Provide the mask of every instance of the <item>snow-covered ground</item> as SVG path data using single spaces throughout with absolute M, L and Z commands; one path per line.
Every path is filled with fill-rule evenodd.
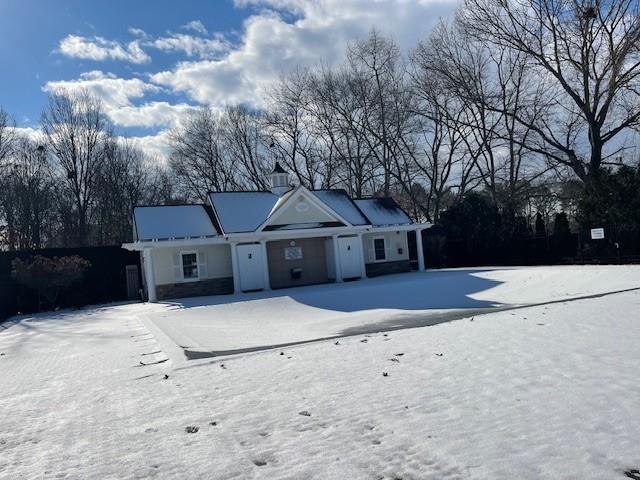
M 145 321 L 161 341 L 168 336 L 167 349 L 179 344 L 189 355 L 198 357 L 204 354 L 222 354 L 251 349 L 413 326 L 423 326 L 479 313 L 488 309 L 553 301 L 614 291 L 640 286 L 640 269 L 614 266 L 599 267 L 587 266 L 562 267 L 455 269 L 389 276 L 361 281 L 233 296 L 203 297 L 163 303 L 146 315 Z
M 217 359 L 173 361 L 179 349 L 163 351 L 169 339 L 148 319 L 172 307 L 140 304 L 100 307 L 17 318 L 0 332 L 0 478 L 107 478 L 308 479 L 625 479 L 624 471 L 640 468 L 640 348 L 640 290 L 492 313 L 426 327 L 344 338 Z M 640 277 L 638 267 L 559 269 L 478 270 L 472 277 L 486 283 L 487 289 L 458 280 L 449 286 L 471 301 L 505 304 L 535 303 L 637 287 Z M 445 279 L 452 272 L 430 272 L 426 277 Z M 319 315 L 325 309 L 303 304 Z M 370 301 L 389 308 L 384 298 Z M 197 427 L 197 433 L 187 433 L 186 427 Z M 362 282 L 373 288 L 379 280 Z M 354 313 L 336 308 L 335 314 Z

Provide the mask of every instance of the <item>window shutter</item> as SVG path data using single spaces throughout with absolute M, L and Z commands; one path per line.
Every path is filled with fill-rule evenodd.
M 183 280 L 182 273 L 182 260 L 180 255 L 177 251 L 173 255 L 173 262 L 174 280 L 177 284 L 177 282 L 181 282 Z
M 198 251 L 197 255 L 198 269 L 198 274 L 200 279 L 204 279 L 208 278 L 207 263 L 206 258 L 206 254 Z

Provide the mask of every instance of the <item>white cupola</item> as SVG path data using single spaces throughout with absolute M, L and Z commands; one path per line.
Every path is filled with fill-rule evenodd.
M 281 166 L 278 161 L 277 163 L 276 161 L 274 169 L 271 174 L 269 174 L 270 185 L 270 189 L 272 193 L 276 195 L 281 196 L 285 193 L 290 190 L 289 179 L 289 175 Z

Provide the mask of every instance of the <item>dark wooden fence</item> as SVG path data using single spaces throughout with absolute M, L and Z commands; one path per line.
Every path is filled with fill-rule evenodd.
M 85 273 L 82 279 L 73 285 L 65 292 L 61 293 L 58 304 L 61 308 L 78 307 L 90 304 L 94 304 L 125 300 L 128 298 L 126 272 L 126 265 L 136 265 L 140 272 L 140 261 L 138 252 L 131 252 L 123 249 L 119 246 L 103 246 L 97 247 L 62 248 L 22 251 L 0 252 L 0 321 L 14 314 L 35 312 L 39 310 L 38 300 L 35 292 L 19 284 L 11 277 L 12 261 L 16 258 L 26 259 L 36 255 L 48 257 L 57 257 L 77 255 L 91 262 L 91 266 Z
M 489 265 L 499 266 L 520 265 L 589 264 L 623 264 L 640 263 L 640 228 L 634 225 L 597 225 L 605 229 L 605 239 L 591 240 L 590 230 L 583 230 L 564 235 L 542 234 L 534 234 L 517 236 L 508 240 L 493 242 L 471 242 L 464 238 L 448 238 L 437 226 L 423 232 L 423 243 L 427 268 L 467 267 Z

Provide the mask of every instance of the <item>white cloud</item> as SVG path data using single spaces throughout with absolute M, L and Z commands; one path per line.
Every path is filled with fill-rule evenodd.
M 129 27 L 128 30 L 129 34 L 133 36 L 138 37 L 144 39 L 148 38 L 149 36 L 145 31 L 139 28 L 133 27 Z
M 194 20 L 190 22 L 189 22 L 181 27 L 182 28 L 186 30 L 191 30 L 201 34 L 206 35 L 208 32 L 206 28 L 202 22 L 198 20 Z
M 115 124 L 125 127 L 149 127 L 166 126 L 171 127 L 179 124 L 188 116 L 197 110 L 198 107 L 182 103 L 178 104 L 172 104 L 164 102 L 151 102 L 140 105 L 129 105 L 110 112 L 109 116 Z
M 182 103 L 172 104 L 162 101 L 147 102 L 136 106 L 133 101 L 141 98 L 150 93 L 157 93 L 161 91 L 159 87 L 136 78 L 128 79 L 119 78 L 112 74 L 99 71 L 92 71 L 81 74 L 79 79 L 67 81 L 48 82 L 43 90 L 49 93 L 62 89 L 69 91 L 86 89 L 103 101 L 106 114 L 115 125 L 123 127 L 170 127 L 178 125 L 189 114 L 198 107 Z
M 222 35 L 215 35 L 211 38 L 198 37 L 186 34 L 176 33 L 166 37 L 161 37 L 149 43 L 150 46 L 163 51 L 169 51 L 184 52 L 188 57 L 196 56 L 203 58 L 210 58 L 229 49 L 229 45 Z
M 394 37 L 403 49 L 409 49 L 426 36 L 439 17 L 452 14 L 455 8 L 456 0 L 351 0 L 237 0 L 236 4 L 242 6 L 250 5 L 262 7 L 261 12 L 250 17 L 245 21 L 243 37 L 237 47 L 230 49 L 222 58 L 180 63 L 171 70 L 160 72 L 152 76 L 152 81 L 170 88 L 177 92 L 184 92 L 198 102 L 216 105 L 240 103 L 262 104 L 263 88 L 278 78 L 279 74 L 301 66 L 313 64 L 321 60 L 334 63 L 343 59 L 346 46 L 350 41 L 365 37 L 372 27 Z M 296 17 L 295 21 L 287 21 L 291 13 Z
M 97 36 L 91 38 L 74 35 L 69 35 L 60 41 L 58 51 L 64 55 L 70 57 L 97 61 L 116 60 L 129 62 L 137 64 L 148 63 L 151 59 L 141 48 L 139 40 L 132 41 L 125 45 L 119 42 L 105 39 L 101 37 Z
M 237 6 L 251 6 L 256 13 L 245 19 L 239 40 L 232 46 L 222 34 L 209 34 L 201 21 L 194 20 L 181 27 L 185 33 L 168 33 L 160 37 L 152 37 L 141 29 L 131 27 L 129 32 L 135 40 L 127 44 L 112 41 L 99 37 L 88 38 L 70 35 L 61 42 L 60 51 L 70 56 L 100 60 L 111 59 L 143 63 L 150 60 L 144 49 L 152 48 L 167 52 L 180 53 L 191 59 L 176 64 L 173 68 L 150 75 L 150 82 L 138 78 L 124 79 L 100 72 L 90 72 L 73 81 L 48 83 L 44 90 L 49 90 L 56 86 L 88 88 L 105 100 L 108 114 L 116 124 L 125 127 L 138 126 L 168 128 L 179 124 L 194 107 L 185 103 L 172 104 L 168 101 L 148 101 L 144 96 L 162 91 L 161 86 L 187 96 L 201 104 L 217 107 L 229 104 L 246 103 L 262 106 L 264 89 L 277 79 L 281 72 L 323 61 L 333 64 L 343 61 L 347 43 L 366 36 L 372 27 L 393 37 L 404 51 L 414 47 L 419 40 L 425 38 L 438 18 L 453 15 L 457 0 L 234 0 Z M 145 149 L 167 157 L 167 129 L 156 134 L 132 139 Z
M 127 79 L 119 78 L 110 73 L 107 73 L 97 70 L 81 74 L 80 78 L 75 80 L 47 82 L 43 90 L 48 93 L 52 93 L 59 89 L 63 89 L 69 91 L 76 91 L 82 89 L 86 89 L 103 100 L 107 111 L 127 106 L 131 104 L 131 99 L 140 98 L 149 93 L 159 92 L 161 89 L 157 86 L 147 83 L 140 79 L 136 78 Z
M 161 162 L 165 162 L 169 157 L 170 153 L 169 130 L 163 130 L 153 135 L 130 137 L 128 139 L 134 146 L 138 148 L 146 154 L 157 159 Z

